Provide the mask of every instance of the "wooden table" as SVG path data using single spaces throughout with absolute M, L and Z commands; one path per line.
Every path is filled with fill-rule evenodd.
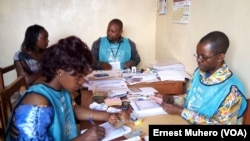
M 158 81 L 152 82 L 144 82 L 138 83 L 131 85 L 127 84 L 129 88 L 133 88 L 148 87 L 152 87 L 156 89 L 160 94 L 172 94 L 176 95 L 183 94 L 185 92 L 185 88 L 186 80 L 182 81 L 174 80 L 170 80 L 160 81 L 160 78 L 156 78 L 158 79 Z M 97 79 L 92 76 L 94 74 L 90 74 L 88 77 L 88 79 L 92 81 L 96 80 L 100 80 L 102 79 Z M 117 80 L 115 79 L 111 77 L 112 78 L 106 78 L 106 80 Z M 118 80 L 124 79 L 120 76 L 118 78 Z M 115 76 L 117 75 L 111 74 L 111 76 Z M 119 72 L 118 74 L 119 75 Z
M 146 135 L 148 135 L 149 125 L 152 124 L 160 124 L 164 125 L 171 124 L 188 124 L 186 121 L 179 116 L 175 115 L 171 115 L 165 114 L 167 115 L 163 115 L 151 116 L 142 118 L 142 126 L 140 127 L 145 134 Z M 81 103 L 82 106 L 86 106 L 88 107 L 92 102 L 92 92 L 87 90 L 83 90 L 82 92 L 81 99 L 82 102 Z M 88 128 L 92 126 L 89 122 L 85 121 L 81 121 L 80 124 L 80 130 Z M 127 121 L 129 121 L 129 117 L 130 111 L 127 111 L 126 113 Z M 130 126 L 133 129 L 135 129 L 134 124 L 131 124 L 131 122 L 128 122 L 130 123 L 126 125 Z M 119 138 L 114 140 L 120 140 L 125 138 L 126 137 L 123 137 Z M 178 82 L 179 87 L 178 88 L 181 86 L 179 85 L 184 83 L 183 82 Z M 104 122 L 96 121 L 97 124 L 100 124 Z M 172 83 L 164 83 L 167 84 L 171 84 L 172 86 Z M 152 85 L 145 84 L 147 85 L 152 87 Z M 161 85 L 159 85 L 159 88 L 163 86 Z M 137 85 L 137 88 L 141 86 Z M 158 90 L 160 89 L 155 88 Z M 156 86 L 158 84 L 157 82 Z M 168 93 L 167 91 L 166 93 Z
M 133 88 L 148 87 L 152 87 L 156 89 L 160 94 L 173 94 L 177 95 L 182 94 L 185 92 L 185 86 L 186 82 L 184 81 L 166 81 L 168 80 L 164 81 L 150 82 L 148 82 L 139 83 L 132 85 L 128 85 L 129 88 Z
M 171 115 L 167 114 L 165 115 L 160 115 L 145 117 L 142 119 L 142 125 L 141 127 L 142 131 L 146 134 L 144 135 L 148 135 L 149 127 L 150 124 L 165 125 L 186 125 L 189 123 L 180 117 L 181 116 L 175 115 Z

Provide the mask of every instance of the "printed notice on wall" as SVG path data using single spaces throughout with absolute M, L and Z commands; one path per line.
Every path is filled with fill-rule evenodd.
M 166 0 L 158 0 L 158 14 L 161 15 L 165 15 L 167 12 L 167 4 Z
M 173 0 L 173 23 L 188 23 L 189 21 L 190 12 L 190 8 L 191 0 Z

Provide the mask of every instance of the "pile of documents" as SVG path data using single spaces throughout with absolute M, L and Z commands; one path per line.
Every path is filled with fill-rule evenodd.
M 126 88 L 127 86 L 127 85 L 122 77 L 121 71 L 93 71 L 93 72 L 87 75 L 84 79 L 85 79 L 85 84 L 84 82 L 83 87 L 87 87 L 89 91 L 90 90 L 102 88 L 115 88 L 113 87 L 120 88 Z
M 158 91 L 152 87 L 142 87 L 140 88 L 129 88 L 130 90 L 128 95 L 127 93 L 127 99 L 130 100 L 146 100 L 150 99 L 150 96 L 155 95 L 157 92 L 158 94 Z
M 105 104 L 105 105 L 110 106 L 116 106 L 114 105 L 119 106 L 123 103 L 122 102 L 121 99 L 117 97 L 113 97 L 115 98 L 107 98 L 104 100 Z
M 141 100 L 137 101 L 131 101 L 130 104 L 133 110 L 132 111 L 132 112 L 137 114 L 139 118 L 147 116 L 159 115 L 163 114 L 167 114 L 160 105 L 161 104 L 159 104 L 153 100 Z
M 162 81 L 168 80 L 181 81 L 185 81 L 186 77 L 187 79 L 191 79 L 191 76 L 186 72 L 185 67 L 183 64 L 175 60 L 169 60 L 165 61 L 159 61 L 153 64 L 152 65 L 151 67 L 157 72 L 158 76 L 161 80 Z
M 135 74 L 128 76 L 124 77 L 126 81 L 128 84 L 129 85 L 133 85 L 138 83 L 147 82 L 154 82 L 161 81 L 157 78 L 157 74 L 155 73 L 137 73 L 139 74 Z
M 113 80 L 121 80 L 122 78 L 122 71 L 108 70 L 96 70 L 92 72 L 92 73 L 87 76 L 87 79 L 92 81 L 93 79 L 93 81 L 96 80 L 100 80 L 104 79 L 108 80 L 106 79 Z
M 119 88 L 113 87 L 115 88 L 97 88 L 93 89 L 93 96 L 98 96 L 111 97 L 109 98 L 116 97 L 125 97 L 129 92 L 129 88 Z

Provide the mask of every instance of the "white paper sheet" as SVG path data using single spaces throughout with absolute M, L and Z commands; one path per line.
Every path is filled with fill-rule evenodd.
M 123 136 L 123 135 L 128 133 L 131 132 L 131 128 L 127 126 L 123 126 L 120 128 L 115 128 L 107 122 L 104 123 L 99 126 L 101 126 L 105 128 L 105 138 L 101 141 L 109 141 L 116 138 Z M 81 131 L 81 135 L 82 134 L 87 130 L 85 129 Z

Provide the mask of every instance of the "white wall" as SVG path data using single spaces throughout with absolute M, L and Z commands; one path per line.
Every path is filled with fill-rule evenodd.
M 228 36 L 230 40 L 230 46 L 228 52 L 226 56 L 226 61 L 229 66 L 234 73 L 242 80 L 245 85 L 247 92 L 247 97 L 250 97 L 250 91 L 249 87 L 250 83 L 250 66 L 248 60 L 250 60 L 250 50 L 249 46 L 250 28 L 250 15 L 249 17 L 250 10 L 249 6 L 250 2 L 249 0 L 238 0 L 240 1 L 232 0 L 191 0 L 190 20 L 188 24 L 176 24 L 172 23 L 173 9 L 173 0 L 168 0 L 168 13 L 165 15 L 157 15 L 156 38 L 156 59 L 160 60 L 167 57 L 171 58 L 175 58 L 184 64 L 188 72 L 191 73 L 193 72 L 197 65 L 196 60 L 193 56 L 196 50 L 196 45 L 202 36 L 210 32 L 215 30 L 219 30 L 225 32 Z
M 154 60 L 155 56 L 155 37 L 156 17 L 157 3 L 152 0 L 73 0 L 21 0 L 23 1 L 15 0 L 0 0 L 0 66 L 4 66 L 13 63 L 13 59 L 12 58 L 15 51 L 19 50 L 24 37 L 24 34 L 27 27 L 33 24 L 39 24 L 45 27 L 49 33 L 49 45 L 55 43 L 59 38 L 63 38 L 70 35 L 77 35 L 91 47 L 93 41 L 102 36 L 106 36 L 106 29 L 109 21 L 114 18 L 119 18 L 123 21 L 124 27 L 124 36 L 133 40 L 136 44 L 142 60 L 139 66 L 141 67 L 146 66 L 149 61 Z M 11 76 L 14 78 L 15 74 Z

